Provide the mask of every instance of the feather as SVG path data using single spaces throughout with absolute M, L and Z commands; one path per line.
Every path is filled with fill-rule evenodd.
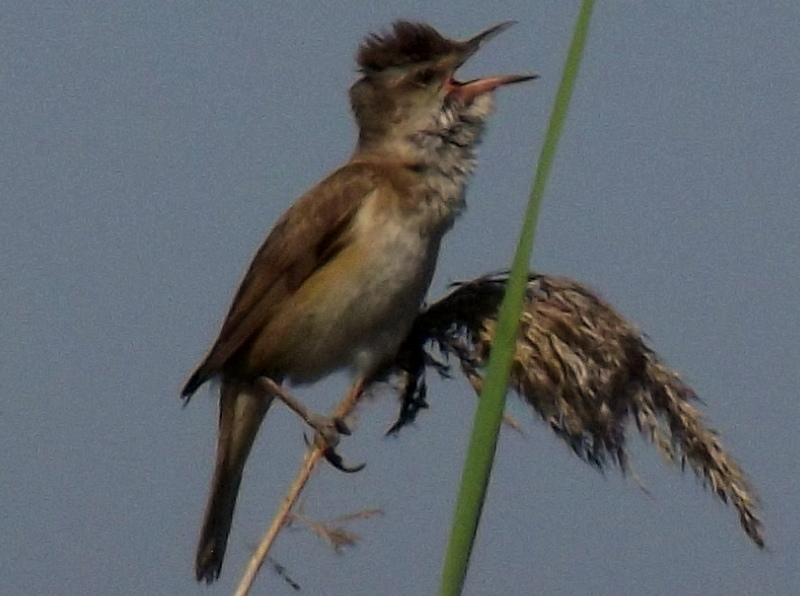
M 393 31 L 384 33 L 373 33 L 367 36 L 358 48 L 356 62 L 363 71 L 379 71 L 391 68 L 432 61 L 465 48 L 465 43 L 451 40 L 443 36 L 428 24 L 400 20 L 393 23 Z

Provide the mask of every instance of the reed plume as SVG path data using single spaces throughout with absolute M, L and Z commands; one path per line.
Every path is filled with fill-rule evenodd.
M 706 425 L 695 404 L 698 400 L 694 391 L 647 346 L 640 331 L 589 288 L 571 279 L 531 273 L 528 279 L 525 305 L 520 323 L 510 386 L 581 459 L 601 469 L 616 465 L 624 472 L 628 470 L 626 431 L 633 425 L 671 463 L 691 467 L 722 501 L 736 508 L 743 531 L 761 549 L 765 543 L 754 489 L 736 461 L 723 446 L 717 433 Z M 390 371 L 400 376 L 401 413 L 389 432 L 395 432 L 414 420 L 420 408 L 427 407 L 426 369 L 433 368 L 443 375 L 449 374 L 448 362 L 454 360 L 477 393 L 479 394 L 508 275 L 497 273 L 454 284 L 450 292 L 422 310 Z

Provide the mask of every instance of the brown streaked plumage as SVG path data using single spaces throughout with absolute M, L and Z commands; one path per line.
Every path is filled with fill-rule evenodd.
M 255 256 L 236 294 L 218 337 L 210 352 L 185 385 L 182 394 L 188 398 L 207 380 L 222 371 L 257 334 L 263 335 L 263 329 L 276 322 L 276 315 L 287 306 L 287 299 L 293 295 L 312 274 L 341 250 L 345 231 L 365 197 L 381 183 L 367 164 L 351 164 L 338 170 L 302 197 L 280 218 Z M 252 362 L 253 355 L 248 354 L 239 364 L 242 374 L 252 376 L 273 376 L 281 371 L 271 371 L 268 363 Z
M 259 427 L 274 396 L 266 393 L 258 379 L 266 376 L 277 382 L 311 383 L 339 368 L 351 368 L 362 380 L 371 378 L 390 361 L 411 327 L 433 275 L 441 239 L 463 207 L 466 181 L 474 166 L 475 150 L 493 105 L 492 92 L 502 86 L 532 79 L 532 75 L 509 75 L 483 78 L 463 83 L 454 78 L 455 70 L 491 37 L 510 26 L 506 22 L 465 41 L 448 40 L 428 25 L 399 21 L 389 33 L 368 36 L 356 55 L 362 74 L 350 89 L 351 105 L 359 130 L 358 146 L 349 161 L 305 194 L 281 217 L 257 253 L 238 290 L 216 341 L 181 392 L 186 401 L 205 382 L 215 377 L 221 380 L 219 428 L 216 465 L 196 559 L 196 579 L 212 582 L 220 572 L 244 465 Z

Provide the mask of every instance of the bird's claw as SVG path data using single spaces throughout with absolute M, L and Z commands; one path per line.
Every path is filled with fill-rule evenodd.
M 322 453 L 326 460 L 335 468 L 345 473 L 356 473 L 365 468 L 366 464 L 362 463 L 354 466 L 349 466 L 345 464 L 342 458 L 336 450 L 332 447 L 328 447 L 323 449 Z
M 335 449 L 339 442 L 341 435 L 348 436 L 352 433 L 350 429 L 342 418 L 336 417 L 327 418 L 321 417 L 317 417 L 311 422 L 311 426 L 315 429 L 315 435 L 314 444 L 321 449 L 322 454 L 325 458 L 332 466 L 341 471 L 347 473 L 355 473 L 363 469 L 367 465 L 363 463 L 355 466 L 349 466 L 345 464 L 341 456 Z M 306 444 L 310 443 L 306 437 Z

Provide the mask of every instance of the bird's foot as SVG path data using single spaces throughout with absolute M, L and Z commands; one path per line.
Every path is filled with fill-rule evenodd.
M 343 419 L 336 417 L 327 417 L 311 414 L 307 420 L 308 424 L 315 430 L 315 436 L 314 445 L 321 449 L 322 453 L 325 458 L 332 466 L 341 471 L 347 473 L 354 473 L 361 470 L 366 466 L 363 463 L 355 466 L 349 466 L 345 464 L 341 456 L 336 450 L 341 436 L 347 436 L 352 433 Z
M 315 432 L 316 439 L 315 442 L 316 446 L 334 448 L 337 446 L 342 435 L 347 436 L 351 435 L 351 430 L 342 418 L 334 417 L 327 417 L 308 412 L 307 418 L 304 418 L 307 423 Z
M 354 466 L 350 466 L 344 463 L 341 455 L 335 450 L 342 435 L 348 436 L 352 433 L 342 418 L 334 417 L 326 417 L 315 415 L 311 415 L 307 421 L 315 431 L 314 445 L 320 449 L 324 458 L 334 467 L 339 470 L 346 473 L 355 473 L 360 471 L 365 467 L 364 463 Z M 309 443 L 308 438 L 305 443 Z
M 274 395 L 288 407 L 297 414 L 313 429 L 315 434 L 314 445 L 321 449 L 323 455 L 328 462 L 338 470 L 348 473 L 354 473 L 363 469 L 365 464 L 350 466 L 346 465 L 336 449 L 342 435 L 349 436 L 351 431 L 342 417 L 327 417 L 316 414 L 270 379 L 263 377 L 262 381 L 269 393 Z

